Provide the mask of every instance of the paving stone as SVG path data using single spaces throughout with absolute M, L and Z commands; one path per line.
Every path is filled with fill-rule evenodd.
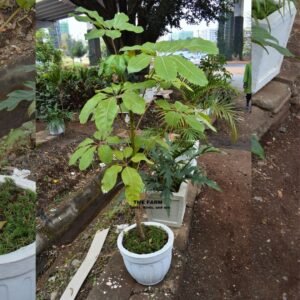
M 259 107 L 269 111 L 275 114 L 278 113 L 285 104 L 288 103 L 291 96 L 291 90 L 287 84 L 276 81 L 272 81 L 261 90 L 253 96 L 253 104 Z
M 129 299 L 132 293 L 132 287 L 134 286 L 135 282 L 127 272 L 124 265 L 123 260 L 118 251 L 112 257 L 105 269 L 105 273 L 103 272 L 100 277 L 97 281 L 97 285 L 92 289 L 88 296 L 87 300 L 121 300 L 125 300 Z
M 280 73 L 276 78 L 276 80 L 289 84 L 291 86 L 295 83 L 297 79 L 300 75 L 300 62 L 298 61 L 294 61 L 286 59 L 283 62 Z
M 52 136 L 48 134 L 50 133 L 46 130 L 42 131 L 40 131 L 36 133 L 36 145 L 38 146 L 43 144 L 47 142 L 56 138 L 58 136 Z

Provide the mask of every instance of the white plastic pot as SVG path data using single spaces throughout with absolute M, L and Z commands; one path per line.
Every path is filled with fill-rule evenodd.
M 253 43 L 252 46 L 252 91 L 253 95 L 268 83 L 276 76 L 280 73 L 281 66 L 283 61 L 284 56 L 271 47 L 267 47 L 268 52 L 258 45 Z M 275 37 L 278 41 L 280 46 L 286 47 L 292 28 L 297 11 L 293 3 L 290 1 L 290 8 L 288 4 L 287 4 L 279 10 L 278 10 L 273 13 L 266 19 L 259 21 L 260 26 L 268 30 L 270 24 L 271 35 Z
M 168 241 L 164 247 L 158 251 L 148 254 L 139 254 L 133 253 L 129 251 L 123 247 L 123 237 L 125 232 L 127 232 L 136 227 L 136 224 L 130 226 L 125 229 L 120 233 L 118 237 L 117 244 L 127 270 L 132 277 L 139 283 L 143 285 L 153 285 L 157 284 L 163 280 L 169 269 L 171 264 L 172 256 L 172 251 L 174 240 L 174 235 L 171 229 L 165 225 L 159 223 L 153 222 L 145 222 L 142 224 L 156 226 L 162 228 L 168 235 Z
M 5 255 L 0 255 L 0 300 L 36 300 L 36 290 L 35 286 L 36 282 L 36 247 L 35 242 Z M 4 176 L 0 175 L 0 182 L 3 182 L 7 177 L 13 179 L 18 187 L 36 190 L 34 182 L 29 180 L 12 176 Z
M 63 120 L 60 124 L 49 123 L 48 126 L 48 128 L 50 135 L 54 135 L 54 136 L 62 134 L 65 132 L 65 125 Z

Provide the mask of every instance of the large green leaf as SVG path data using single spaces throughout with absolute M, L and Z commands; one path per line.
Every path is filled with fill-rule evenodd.
M 136 56 L 134 56 L 129 59 L 128 66 L 128 73 L 135 73 L 140 71 L 144 69 L 149 66 L 152 57 L 143 53 Z
M 205 128 L 205 126 L 198 120 L 196 120 L 198 119 L 194 116 L 189 115 L 185 117 L 185 120 L 188 125 L 192 128 L 198 132 L 204 132 Z
M 108 164 L 112 162 L 113 158 L 113 152 L 110 146 L 108 145 L 101 145 L 98 149 L 98 155 L 101 161 L 104 163 Z
M 136 26 L 132 24 L 128 23 L 129 19 L 129 18 L 126 14 L 122 13 L 119 13 L 115 15 L 113 19 L 106 21 L 108 28 L 112 28 L 121 30 L 121 31 L 125 30 L 128 31 L 132 31 L 136 33 L 140 33 L 143 32 L 143 28 L 139 26 Z
M 141 153 L 138 153 L 134 155 L 131 160 L 135 163 L 138 163 L 142 161 L 146 161 L 149 164 L 153 164 L 153 162 L 146 157 L 145 154 Z
M 115 39 L 121 37 L 121 32 L 118 30 L 106 30 L 105 33 L 107 36 L 113 39 Z
M 130 110 L 135 113 L 140 115 L 144 113 L 145 111 L 146 104 L 144 98 L 132 91 L 126 91 L 123 95 L 123 100 L 124 104 L 128 110 Z
M 120 51 L 141 51 L 145 53 L 147 53 L 153 56 L 156 54 L 156 45 L 155 43 L 147 42 L 142 45 L 126 46 L 120 49 Z
M 79 147 L 77 149 L 72 155 L 69 161 L 69 165 L 74 165 L 78 160 L 91 146 L 90 147 L 87 143 L 87 145 Z
M 154 61 L 154 68 L 157 75 L 163 79 L 168 81 L 172 81 L 176 79 L 177 75 L 177 67 L 175 62 L 171 57 L 165 56 L 157 56 Z
M 89 21 L 98 27 L 100 27 L 102 28 L 106 26 L 104 19 L 100 16 L 99 15 L 96 11 L 92 11 L 84 8 L 83 7 L 80 7 L 76 8 L 75 12 L 79 13 L 83 13 L 87 15 L 88 18 L 89 16 Z M 75 17 L 78 21 L 82 21 L 86 22 L 85 18 L 84 20 L 80 19 L 77 19 L 77 15 L 74 15 Z
M 81 171 L 85 170 L 90 166 L 92 162 L 94 157 L 94 153 L 96 149 L 96 146 L 93 146 L 86 150 L 82 155 L 79 161 L 79 168 Z
M 131 206 L 136 206 L 138 201 L 140 201 L 141 197 L 141 194 L 144 190 L 144 184 L 141 177 L 135 168 L 127 167 L 122 171 L 121 177 L 123 182 L 125 186 L 125 193 L 126 199 Z
M 117 101 L 115 97 L 111 97 L 111 98 L 103 100 L 99 103 L 96 109 L 94 114 L 96 127 L 97 127 L 98 131 L 102 134 L 103 138 L 107 137 L 108 135 L 112 130 L 112 126 L 115 119 L 118 113 L 118 108 Z
M 86 123 L 90 116 L 94 111 L 99 103 L 108 96 L 104 95 L 106 94 L 98 93 L 90 99 L 89 99 L 82 109 L 79 116 L 80 123 L 82 124 Z
M 219 52 L 218 48 L 214 42 L 200 38 L 193 38 L 195 39 L 187 40 L 185 44 L 185 48 L 192 52 L 200 52 L 208 54 L 212 54 L 215 55 L 219 53 Z
M 127 81 L 124 85 L 124 90 L 137 90 L 150 88 L 155 87 L 157 83 L 156 82 L 155 80 L 146 80 L 146 81 L 134 83 L 128 82 Z
M 130 158 L 128 157 L 132 156 L 133 152 L 133 148 L 131 147 L 125 147 L 124 151 L 123 149 L 124 157 L 126 158 Z
M 105 172 L 101 182 L 102 185 L 101 186 L 102 191 L 105 193 L 109 192 L 116 184 L 118 175 L 122 170 L 122 167 L 117 165 L 112 165 L 114 166 L 109 167 Z
M 87 40 L 92 39 L 103 37 L 105 35 L 106 31 L 102 29 L 93 29 L 90 31 L 86 34 L 85 33 L 85 37 Z
M 173 53 L 177 51 L 185 49 L 185 44 L 186 46 L 187 42 L 186 40 L 176 40 L 174 41 L 163 41 L 155 43 L 155 50 L 159 52 L 168 53 Z
M 171 59 L 175 62 L 177 66 L 177 70 L 179 74 L 190 82 L 196 85 L 202 86 L 206 86 L 208 83 L 207 79 L 203 71 L 196 66 L 191 62 L 180 56 L 175 55 L 177 56 L 170 56 L 170 60 Z

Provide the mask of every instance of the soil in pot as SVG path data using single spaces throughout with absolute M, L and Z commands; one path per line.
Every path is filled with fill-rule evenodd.
M 0 255 L 9 253 L 32 243 L 35 239 L 35 217 L 36 195 L 34 192 L 17 187 L 13 180 L 7 179 L 5 182 L 0 184 Z
M 168 235 L 164 230 L 159 227 L 153 226 L 148 226 L 142 225 L 146 239 L 142 240 L 140 239 L 138 231 L 136 227 L 127 232 L 124 236 L 123 241 L 123 246 L 129 251 L 138 254 L 146 254 L 153 253 L 162 249 L 168 240 Z

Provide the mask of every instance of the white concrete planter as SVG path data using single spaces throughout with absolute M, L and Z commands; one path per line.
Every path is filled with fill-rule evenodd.
M 280 73 L 281 66 L 284 58 L 280 53 L 271 47 L 267 47 L 269 53 L 266 52 L 262 47 L 258 45 L 253 43 L 252 46 L 252 94 L 256 93 L 276 76 Z M 259 25 L 268 30 L 269 28 L 268 21 L 269 21 L 270 26 L 271 30 L 271 35 L 275 37 L 279 42 L 282 47 L 286 47 L 292 28 L 296 14 L 296 9 L 293 3 L 291 2 L 290 9 L 287 4 L 286 6 L 268 16 L 268 20 L 261 20 Z
M 179 228 L 182 224 L 185 212 L 188 192 L 188 183 L 182 182 L 177 193 L 173 193 L 171 202 L 170 203 L 170 207 L 169 214 L 160 195 L 162 193 L 158 191 L 151 191 L 147 192 L 145 203 L 144 205 L 147 216 L 148 221 L 158 222 L 169 226 Z M 189 160 L 189 157 L 186 155 L 182 155 L 176 159 L 176 163 L 181 161 L 185 162 Z M 200 141 L 196 141 L 193 147 L 198 152 L 200 145 Z M 197 166 L 197 160 L 193 159 L 190 163 L 193 167 Z
M 166 209 L 162 199 L 161 200 L 160 192 L 147 192 L 145 203 L 145 208 L 147 215 L 148 220 L 151 221 L 162 223 L 169 226 L 174 227 L 180 227 L 182 224 L 185 212 L 188 190 L 188 185 L 186 182 L 182 182 L 179 189 L 178 193 L 173 193 L 172 199 L 170 203 L 170 207 L 169 214 L 167 209 Z
M 5 255 L 0 255 L 0 300 L 36 300 L 36 290 L 35 286 L 36 282 L 36 247 L 35 242 Z M 7 177 L 12 178 L 19 187 L 30 189 L 34 191 L 36 190 L 35 183 L 29 180 L 12 176 L 4 176 L 0 175 L 0 182 L 3 182 Z
M 174 235 L 171 229 L 166 226 L 165 225 L 153 222 L 144 222 L 145 225 L 150 225 L 159 227 L 166 231 L 168 235 L 168 241 L 164 247 L 158 251 L 148 254 L 139 254 L 133 253 L 129 251 L 123 247 L 123 237 L 125 232 L 127 232 L 136 226 L 136 224 L 130 226 L 125 229 L 120 233 L 118 237 L 117 244 L 127 270 L 134 279 L 139 283 L 143 285 L 154 285 L 162 281 L 167 273 L 170 267 L 172 258 L 172 251 L 174 240 Z

